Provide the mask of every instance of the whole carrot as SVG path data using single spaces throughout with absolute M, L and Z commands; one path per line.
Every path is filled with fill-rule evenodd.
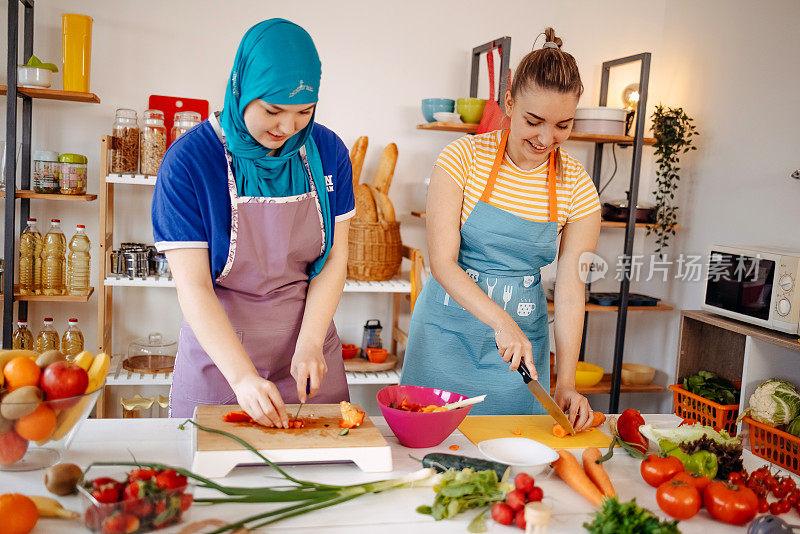
M 583 467 L 586 474 L 595 485 L 605 496 L 610 497 L 616 495 L 613 485 L 607 473 L 601 464 L 596 462 L 602 457 L 600 450 L 596 447 L 589 447 L 584 450 L 582 457 Z
M 587 475 L 575 457 L 570 452 L 560 449 L 557 451 L 559 458 L 551 464 L 554 469 L 561 479 L 565 481 L 569 486 L 594 505 L 599 506 L 603 499 L 603 495 L 598 488 Z

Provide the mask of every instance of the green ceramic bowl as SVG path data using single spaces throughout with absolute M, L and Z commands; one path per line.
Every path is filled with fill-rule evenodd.
M 457 106 L 456 111 L 461 115 L 461 120 L 465 123 L 480 123 L 487 101 L 486 99 L 472 98 L 459 98 L 457 101 Z

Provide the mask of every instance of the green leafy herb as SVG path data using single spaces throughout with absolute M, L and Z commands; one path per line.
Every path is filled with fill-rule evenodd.
M 700 396 L 708 400 L 724 405 L 739 404 L 740 389 L 736 387 L 734 383 L 709 371 L 699 371 L 697 374 L 684 378 L 683 383 L 684 389 L 692 393 Z
M 466 510 L 483 507 L 503 500 L 507 492 L 513 489 L 512 485 L 498 479 L 496 472 L 492 470 L 477 471 L 468 468 L 460 470 L 449 470 L 442 474 L 440 481 L 434 487 L 436 496 L 432 507 L 418 507 L 417 512 L 432 515 L 436 520 L 449 519 Z
M 58 69 L 55 64 L 51 63 L 43 63 L 39 58 L 32 54 L 31 57 L 28 61 L 24 66 L 46 69 L 54 72 L 58 72 Z
M 486 519 L 485 515 L 488 510 L 488 507 L 474 517 L 467 527 L 468 532 L 475 533 L 482 533 L 487 531 Z
M 634 499 L 626 503 L 620 503 L 616 497 L 611 497 L 603 500 L 601 507 L 594 515 L 592 523 L 584 523 L 583 526 L 592 534 L 681 534 L 677 527 L 678 521 L 662 521 L 650 511 L 639 507 Z

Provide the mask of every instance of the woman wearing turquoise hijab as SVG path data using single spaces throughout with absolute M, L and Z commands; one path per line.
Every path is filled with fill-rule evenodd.
M 284 403 L 311 402 L 331 403 L 349 399 L 341 355 L 341 344 L 332 320 L 343 289 L 346 272 L 349 219 L 355 214 L 350 163 L 346 147 L 336 134 L 314 121 L 322 66 L 310 35 L 298 25 L 282 19 L 268 19 L 248 29 L 239 46 L 227 88 L 223 110 L 172 143 L 160 168 L 153 200 L 152 215 L 156 247 L 167 254 L 184 316 L 170 397 L 170 410 L 172 417 L 191 417 L 197 404 L 238 404 L 259 423 L 287 428 L 289 418 Z

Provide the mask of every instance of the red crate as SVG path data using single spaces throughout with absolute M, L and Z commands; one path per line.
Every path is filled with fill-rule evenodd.
M 800 438 L 778 429 L 758 422 L 749 417 L 744 417 L 743 421 L 750 425 L 749 437 L 751 452 L 756 455 L 774 464 L 800 475 Z
M 685 390 L 682 385 L 677 384 L 668 386 L 674 395 L 675 414 L 688 423 L 700 423 L 704 425 L 713 427 L 717 431 L 724 429 L 732 436 L 736 435 L 739 405 L 722 405 Z

